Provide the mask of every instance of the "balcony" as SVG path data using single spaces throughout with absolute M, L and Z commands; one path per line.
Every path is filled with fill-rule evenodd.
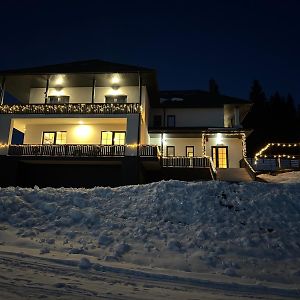
M 9 145 L 7 154 L 11 156 L 33 156 L 56 157 L 118 157 L 125 156 L 125 152 L 127 147 L 132 149 L 133 148 L 137 149 L 137 145 L 99 145 L 73 144 L 51 145 L 40 145 L 42 144 L 35 145 L 30 144 L 26 145 Z M 138 150 L 138 155 L 142 157 L 158 157 L 160 154 L 157 146 L 147 145 L 139 145 Z
M 136 103 L 78 103 L 66 104 L 28 104 L 0 105 L 0 114 L 135 114 L 141 112 L 141 108 L 140 104 Z
M 106 157 L 125 156 L 125 145 L 80 145 L 64 144 L 62 145 L 10 145 L 8 149 L 8 155 L 13 156 L 37 156 L 60 157 Z

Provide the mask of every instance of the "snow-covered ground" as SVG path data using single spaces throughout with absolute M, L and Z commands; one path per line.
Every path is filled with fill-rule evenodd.
M 73 189 L 61 188 L 29 189 L 14 187 L 0 189 L 0 299 L 23 299 L 25 293 L 29 299 L 45 298 L 52 299 L 59 295 L 61 299 L 160 299 L 236 299 L 240 297 L 247 299 L 300 299 L 300 184 L 245 183 L 207 182 L 190 183 L 177 181 L 163 181 L 152 184 L 114 188 Z
M 295 171 L 291 172 L 281 173 L 275 175 L 263 174 L 259 175 L 258 177 L 268 182 L 277 183 L 300 183 L 300 171 Z

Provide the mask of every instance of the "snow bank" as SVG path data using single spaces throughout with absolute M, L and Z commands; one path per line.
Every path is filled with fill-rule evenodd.
M 300 183 L 300 172 L 298 171 L 294 171 L 292 172 L 280 173 L 276 175 L 262 174 L 258 176 L 260 178 L 268 182 L 277 183 Z
M 300 184 L 287 184 L 283 185 L 258 183 L 231 184 L 224 182 L 205 182 L 191 183 L 176 181 L 163 181 L 152 184 L 114 188 L 100 187 L 89 189 L 54 188 L 34 189 L 14 187 L 0 189 L 0 222 L 9 224 L 17 228 L 19 236 L 23 235 L 35 237 L 42 233 L 53 232 L 64 238 L 64 244 L 68 245 L 69 241 L 77 240 L 81 247 L 68 249 L 69 253 L 85 253 L 94 247 L 103 252 L 108 260 L 119 260 L 139 253 L 141 261 L 149 257 L 166 257 L 165 262 L 182 256 L 189 269 L 197 270 L 197 264 L 203 263 L 212 268 L 222 268 L 224 273 L 235 276 L 239 271 L 240 266 L 232 256 L 238 256 L 250 262 L 260 259 L 275 261 L 300 257 Z M 46 239 L 47 249 L 55 245 L 55 241 Z

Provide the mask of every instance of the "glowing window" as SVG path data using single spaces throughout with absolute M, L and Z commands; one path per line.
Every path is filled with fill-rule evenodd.
M 45 144 L 66 144 L 66 132 L 62 131 L 59 131 L 55 132 L 43 132 L 43 138 L 42 143 Z
M 42 143 L 45 144 L 55 144 L 55 132 L 44 132 L 43 135 L 43 139 Z
M 189 157 L 193 157 L 194 155 L 194 146 L 186 146 L 186 156 Z
M 59 144 L 66 144 L 66 132 L 62 132 L 58 131 L 60 132 L 56 132 L 56 142 L 54 143 Z
M 114 145 L 124 145 L 125 143 L 125 132 L 115 132 L 114 135 Z
M 112 145 L 113 143 L 113 132 L 107 131 L 103 131 L 101 134 L 101 144 L 104 145 Z

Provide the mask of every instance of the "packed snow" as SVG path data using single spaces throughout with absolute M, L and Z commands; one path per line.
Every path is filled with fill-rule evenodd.
M 300 171 L 294 171 L 290 172 L 281 173 L 267 174 L 262 174 L 258 176 L 260 178 L 267 182 L 278 183 L 300 183 Z
M 151 184 L 113 188 L 105 187 L 96 187 L 92 189 L 52 188 L 28 188 L 12 187 L 0 189 L 0 250 L 5 251 L 10 247 L 18 247 L 38 250 L 37 254 L 43 257 L 59 252 L 77 260 L 79 269 L 89 271 L 94 266 L 92 259 L 108 264 L 128 264 L 155 269 L 179 271 L 194 274 L 217 274 L 234 279 L 248 278 L 257 282 L 275 282 L 297 288 L 300 284 L 300 184 L 278 184 L 254 182 L 250 183 L 230 183 L 214 181 L 206 182 L 161 181 Z

